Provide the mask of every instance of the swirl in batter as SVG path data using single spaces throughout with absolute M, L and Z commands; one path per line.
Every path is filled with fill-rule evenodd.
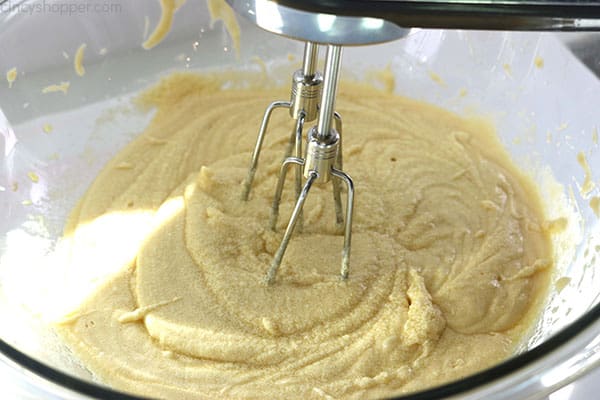
M 552 260 L 550 244 L 536 190 L 511 163 L 491 128 L 481 121 L 464 119 L 438 108 L 358 85 L 342 85 L 337 107 L 345 119 L 344 144 L 345 168 L 357 184 L 350 277 L 345 283 L 338 280 L 342 236 L 336 229 L 330 185 L 315 186 L 305 205 L 305 228 L 294 235 L 273 287 L 262 282 L 279 242 L 293 203 L 292 174 L 284 192 L 279 229 L 274 233 L 268 226 L 270 207 L 282 154 L 291 128 L 287 112 L 275 115 L 249 202 L 241 202 L 240 195 L 260 117 L 268 101 L 286 96 L 283 90 L 222 90 L 219 79 L 176 74 L 142 96 L 142 102 L 158 110 L 149 127 L 105 167 L 73 213 L 67 231 L 77 268 L 87 268 L 86 259 L 119 271 L 57 328 L 75 353 L 102 381 L 128 392 L 168 398 L 368 398 L 406 392 L 453 380 L 490 366 L 510 356 L 533 322 L 545 295 Z M 139 217 L 108 231 L 104 222 L 108 214 L 117 220 L 135 211 Z M 119 260 L 109 253 L 116 237 L 129 251 Z

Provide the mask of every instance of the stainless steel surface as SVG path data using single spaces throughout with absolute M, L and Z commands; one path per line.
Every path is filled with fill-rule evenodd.
M 344 220 L 341 198 L 341 193 L 338 179 L 332 180 L 334 201 L 336 222 L 336 228 L 339 230 L 343 228 Z M 334 112 L 334 118 L 336 131 L 339 136 L 338 147 L 338 152 L 334 168 L 339 171 L 343 171 L 343 151 L 342 140 L 343 124 L 341 116 L 338 112 Z
M 347 191 L 347 199 L 346 214 L 344 232 L 344 243 L 342 253 L 342 265 L 340 275 L 343 280 L 347 279 L 349 275 L 349 264 L 351 249 L 352 228 L 352 224 L 354 205 L 354 185 L 353 181 L 348 174 L 340 170 L 332 169 L 332 175 L 337 178 L 341 179 L 345 183 Z
M 352 224 L 354 205 L 354 185 L 352 180 L 345 172 L 335 169 L 335 165 L 340 163 L 338 156 L 340 137 L 335 130 L 323 141 L 317 133 L 317 128 L 313 127 L 309 133 L 305 159 L 294 157 L 287 157 L 282 164 L 273 202 L 271 218 L 271 227 L 275 229 L 279 213 L 279 207 L 286 175 L 290 165 L 295 164 L 303 167 L 306 181 L 297 200 L 280 245 L 273 259 L 266 276 L 266 282 L 272 285 L 275 281 L 277 272 L 280 266 L 299 218 L 302 212 L 305 201 L 314 183 L 327 183 L 332 176 L 334 182 L 338 179 L 345 183 L 347 191 L 346 214 L 344 225 L 344 243 L 342 253 L 340 276 L 342 280 L 347 279 L 349 274 L 349 263 L 351 250 Z M 336 208 L 336 216 L 342 208 L 339 185 L 333 185 L 334 197 Z
M 291 135 L 289 146 L 283 158 L 289 157 L 293 148 L 294 157 L 302 157 L 302 146 L 301 142 L 304 123 L 315 120 L 318 115 L 319 104 L 323 79 L 320 73 L 316 69 L 318 58 L 318 45 L 306 41 L 304 51 L 302 68 L 293 73 L 291 89 L 290 101 L 275 101 L 268 106 L 262 120 L 247 176 L 243 183 L 242 196 L 243 201 L 248 200 L 254 178 L 258 165 L 260 154 L 271 115 L 275 108 L 288 108 L 291 118 L 296 121 L 296 126 Z M 300 178 L 301 172 L 299 168 L 296 174 L 297 195 L 299 195 L 301 188 Z
M 344 245 L 342 253 L 342 266 L 340 272 L 342 279 L 348 278 L 354 194 L 354 186 L 351 178 L 341 170 L 343 163 L 341 149 L 341 137 L 337 130 L 332 128 L 332 122 L 342 131 L 342 117 L 334 111 L 341 61 L 342 47 L 337 45 L 328 45 L 325 59 L 324 76 L 322 80 L 316 69 L 317 46 L 309 41 L 305 45 L 302 69 L 295 72 L 293 77 L 290 107 L 290 116 L 296 120 L 296 127 L 291 136 L 280 171 L 272 206 L 270 222 L 271 229 L 276 230 L 284 184 L 288 168 L 293 164 L 297 165 L 295 182 L 296 190 L 296 202 L 282 240 L 266 276 L 266 282 L 270 284 L 274 283 L 277 271 L 280 266 L 292 235 L 297 225 L 302 229 L 303 220 L 302 215 L 304 203 L 313 184 L 329 182 L 334 177 L 332 184 L 336 221 L 336 227 L 344 226 Z M 285 105 L 289 103 L 276 102 L 271 104 L 265 113 L 254 150 L 248 174 L 243 186 L 242 199 L 247 200 L 258 164 L 258 160 L 269 118 L 275 105 Z M 306 152 L 303 159 L 301 152 L 301 142 L 304 123 L 315 118 L 318 114 L 318 124 L 312 128 L 307 136 Z M 340 186 L 338 180 L 344 182 L 347 188 L 346 219 L 344 220 Z M 306 180 L 302 188 L 301 173 Z M 323 82 L 323 92 L 319 91 Z
M 332 183 L 337 228 L 344 226 L 344 244 L 342 256 L 341 278 L 346 279 L 348 275 L 350 254 L 354 191 L 352 179 L 342 171 L 341 134 L 342 119 L 335 111 L 335 105 L 342 53 L 341 44 L 367 44 L 391 40 L 404 36 L 409 31 L 391 25 L 380 19 L 356 17 L 341 17 L 334 15 L 318 15 L 287 8 L 270 1 L 246 1 L 228 0 L 229 4 L 239 13 L 248 18 L 262 28 L 275 33 L 306 40 L 302 68 L 293 74 L 291 99 L 289 107 L 290 115 L 296 122 L 280 173 L 273 202 L 270 223 L 271 229 L 276 229 L 283 186 L 290 164 L 296 164 L 296 203 L 281 243 L 275 255 L 266 279 L 269 284 L 273 282 L 295 228 L 302 230 L 303 222 L 302 212 L 305 199 L 313 183 L 328 183 L 332 175 L 336 178 Z M 248 200 L 268 122 L 275 103 L 268 107 L 262 121 L 247 177 L 243 185 L 242 200 Z M 306 156 L 302 159 L 301 148 L 302 130 L 305 122 L 318 117 L 317 126 L 312 128 L 307 138 Z M 314 42 L 327 43 L 323 79 L 316 70 L 318 49 Z M 346 217 L 344 221 L 339 180 L 345 183 L 348 195 Z M 301 189 L 301 171 L 307 181 Z M 333 120 L 340 132 L 331 128 Z M 290 157 L 290 151 L 293 147 L 295 156 Z
M 243 183 L 242 199 L 247 202 L 258 165 L 260 154 L 264 140 L 265 135 L 272 112 L 278 108 L 290 108 L 292 104 L 288 101 L 275 101 L 268 106 L 262 120 L 257 139 L 253 152 L 251 162 L 247 176 Z
M 302 153 L 302 136 L 304 127 L 305 117 L 304 111 L 300 111 L 296 123 L 295 129 L 292 133 L 286 150 L 284 156 L 284 161 L 289 157 L 301 158 Z M 283 186 L 279 190 L 279 185 L 273 201 L 270 219 L 270 224 L 271 230 L 276 230 L 276 227 Z M 302 179 L 303 177 L 301 165 L 297 165 L 295 173 L 295 181 L 296 199 L 300 196 L 302 189 Z M 303 226 L 303 216 L 302 211 L 298 217 L 297 230 L 302 232 Z M 279 171 L 284 173 L 281 184 L 282 186 L 285 179 L 286 170 Z
M 286 153 L 286 157 L 292 156 L 299 158 L 302 156 L 302 137 L 304 128 L 305 116 L 305 112 L 301 111 L 296 120 L 296 124 L 295 131 L 292 133 L 294 138 L 290 138 L 290 148 L 293 144 L 294 152 L 292 153 L 290 152 Z M 295 185 L 296 199 L 301 195 L 302 185 L 302 179 L 303 175 L 302 167 L 298 165 L 295 172 Z M 303 215 L 302 212 L 299 216 L 298 226 L 297 230 L 301 232 L 303 229 Z M 274 225 L 272 229 L 275 229 Z
M 320 106 L 320 111 L 318 121 L 316 134 L 321 141 L 325 141 L 328 135 L 330 137 L 331 125 L 335 108 L 335 101 L 340 72 L 340 68 L 342 53 L 342 47 L 337 45 L 328 45 L 327 48 L 324 71 L 323 91 Z
M 303 70 L 298 70 L 293 74 L 292 83 L 290 116 L 294 119 L 298 119 L 299 113 L 304 112 L 306 122 L 316 120 L 318 113 L 318 106 L 320 98 L 323 78 L 320 73 L 313 71 L 305 74 Z
M 380 18 L 369 18 L 350 16 L 342 16 L 330 14 L 317 14 L 282 5 L 270 0 L 226 0 L 240 15 L 254 23 L 261 28 L 270 32 L 300 40 L 328 44 L 351 45 L 360 45 L 386 42 L 400 38 L 408 34 L 409 30 Z
M 331 171 L 335 164 L 338 156 L 340 137 L 335 130 L 330 130 L 329 134 L 324 137 L 318 134 L 318 128 L 314 127 L 308 132 L 304 169 L 303 173 L 306 180 L 315 171 L 318 175 L 317 183 L 326 183 L 330 181 L 331 175 Z
M 313 76 L 316 72 L 317 66 L 318 48 L 317 44 L 310 42 L 306 42 L 305 47 L 303 60 L 302 73 L 303 75 L 309 78 Z
M 303 206 L 312 185 L 318 177 L 317 173 L 313 171 L 309 176 L 297 200 L 282 240 L 278 249 L 273 259 L 265 279 L 267 284 L 272 284 L 275 282 L 277 270 L 279 268 L 297 222 L 302 211 Z M 274 215 L 278 215 L 278 209 L 286 173 L 288 166 L 292 164 L 304 165 L 304 160 L 294 157 L 290 157 L 283 161 L 277 185 L 276 194 L 273 207 Z

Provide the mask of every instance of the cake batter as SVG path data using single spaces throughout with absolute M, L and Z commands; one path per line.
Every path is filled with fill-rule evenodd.
M 357 184 L 350 277 L 345 283 L 338 279 L 342 236 L 335 229 L 330 185 L 315 186 L 305 205 L 305 230 L 294 235 L 273 286 L 262 282 L 282 235 L 294 201 L 291 181 L 283 195 L 279 230 L 268 229 L 270 205 L 282 156 L 292 125 L 286 112 L 274 114 L 249 202 L 240 201 L 241 188 L 264 107 L 271 99 L 284 97 L 286 90 L 223 89 L 219 77 L 175 74 L 141 96 L 139 104 L 157 109 L 148 129 L 123 150 L 101 172 L 72 214 L 65 234 L 72 247 L 74 269 L 98 265 L 117 272 L 56 327 L 77 357 L 103 382 L 124 391 L 168 399 L 239 398 L 371 398 L 422 389 L 465 376 L 508 358 L 533 323 L 544 299 L 553 260 L 548 230 L 534 186 L 513 166 L 489 125 L 480 120 L 467 120 L 433 106 L 355 84 L 341 83 L 337 108 L 344 117 L 344 167 Z M 123 249 L 118 258 L 107 244 L 117 237 Z

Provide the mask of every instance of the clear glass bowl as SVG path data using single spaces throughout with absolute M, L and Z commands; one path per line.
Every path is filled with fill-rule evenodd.
M 9 90 L 7 81 L 0 82 L 0 214 L 0 344 L 0 382 L 9 382 L 14 397 L 31 398 L 131 398 L 93 380 L 91 374 L 68 357 L 68 353 L 44 323 L 60 302 L 60 293 L 53 292 L 51 283 L 62 278 L 47 267 L 68 214 L 103 165 L 148 122 L 149 115 L 126 108 L 134 94 L 174 70 L 209 70 L 229 68 L 268 74 L 268 78 L 286 86 L 298 62 L 289 61 L 288 54 L 300 56 L 303 44 L 263 32 L 242 20 L 241 52 L 237 58 L 222 22 L 212 25 L 205 3 L 188 1 L 176 14 L 173 29 L 161 44 L 149 52 L 140 45 L 159 20 L 160 3 L 92 1 L 82 3 L 54 1 L 0 1 L 0 72 L 17 67 L 17 78 Z M 600 81 L 565 46 L 565 38 L 550 34 L 415 30 L 405 39 L 387 44 L 346 49 L 343 77 L 372 80 L 377 85 L 377 72 L 389 66 L 396 79 L 396 93 L 424 100 L 461 113 L 489 115 L 495 122 L 501 139 L 514 158 L 540 185 L 549 218 L 569 216 L 569 229 L 555 242 L 558 263 L 552 292 L 534 333 L 516 356 L 497 366 L 458 381 L 402 398 L 427 399 L 446 397 L 499 399 L 540 398 L 600 365 L 600 223 L 589 204 L 590 196 L 598 196 L 598 188 L 584 196 L 580 190 L 586 173 L 576 160 L 578 152 L 585 153 L 593 175 L 600 173 L 600 160 L 597 134 Z M 85 42 L 85 77 L 76 76 L 73 66 L 74 52 Z M 69 81 L 68 93 L 41 93 L 45 86 Z M 577 42 L 581 35 L 568 35 L 566 41 Z M 30 171 L 40 177 L 38 183 L 31 182 Z M 43 132 L 46 124 L 53 126 L 50 134 Z

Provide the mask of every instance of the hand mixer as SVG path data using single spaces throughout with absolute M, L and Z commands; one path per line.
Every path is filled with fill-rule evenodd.
M 354 204 L 354 184 L 352 178 L 343 171 L 342 148 L 342 118 L 335 110 L 335 103 L 343 46 L 376 44 L 401 38 L 409 33 L 408 27 L 431 28 L 526 30 L 600 30 L 600 1 L 514 0 L 486 1 L 462 0 L 226 0 L 237 12 L 265 30 L 305 42 L 302 67 L 293 74 L 290 101 L 275 101 L 268 106 L 262 120 L 248 173 L 243 185 L 242 200 L 248 201 L 268 124 L 274 109 L 288 108 L 290 117 L 295 122 L 280 170 L 272 206 L 270 226 L 275 231 L 284 183 L 289 168 L 295 164 L 295 182 L 296 202 L 279 247 L 276 252 L 266 276 L 267 284 L 273 283 L 294 230 L 302 228 L 302 208 L 313 184 L 325 184 L 331 181 L 337 227 L 343 227 L 344 237 L 340 275 L 342 280 L 348 278 L 351 247 L 352 223 Z M 316 70 L 319 44 L 326 47 L 323 75 Z M 307 133 L 304 154 L 302 143 L 305 123 L 317 120 L 316 124 Z M 347 191 L 345 217 L 342 206 L 340 183 L 344 183 Z

